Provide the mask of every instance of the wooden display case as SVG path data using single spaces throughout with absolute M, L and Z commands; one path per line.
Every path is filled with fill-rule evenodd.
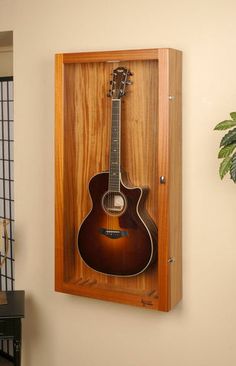
M 56 135 L 55 139 L 56 173 L 55 237 L 56 245 L 56 291 L 139 306 L 168 312 L 180 301 L 182 293 L 181 228 L 181 52 L 173 49 L 148 49 L 141 50 L 56 54 Z M 80 257 L 77 247 L 77 238 L 79 226 L 91 207 L 91 201 L 88 191 L 88 181 L 95 174 L 109 169 L 109 156 L 111 100 L 106 96 L 109 88 L 110 73 L 119 65 L 128 67 L 134 74 L 126 97 L 122 98 L 122 151 L 121 158 L 122 166 L 128 174 L 130 182 L 135 186 L 148 186 L 150 191 L 146 201 L 146 208 L 158 227 L 158 261 L 143 273 L 133 277 L 122 277 L 110 276 L 99 273 L 86 266 Z

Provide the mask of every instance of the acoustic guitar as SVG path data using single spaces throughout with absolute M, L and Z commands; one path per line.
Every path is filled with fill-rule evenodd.
M 121 169 L 121 100 L 126 92 L 126 86 L 131 83 L 130 78 L 131 72 L 127 69 L 123 67 L 118 67 L 112 72 L 111 88 L 108 94 L 111 98 L 112 108 L 111 130 L 110 161 L 109 171 L 99 173 L 93 176 L 89 182 L 89 191 L 92 202 L 92 209 L 84 219 L 80 227 L 78 235 L 78 247 L 80 255 L 87 266 L 98 272 L 108 275 L 119 276 L 134 276 L 141 273 L 151 266 L 157 257 L 157 228 L 145 209 L 145 200 L 148 190 L 147 188 L 135 187 L 131 187 L 127 178 L 127 174 Z

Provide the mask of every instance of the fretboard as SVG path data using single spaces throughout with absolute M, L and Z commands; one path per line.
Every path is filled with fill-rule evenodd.
M 111 191 L 115 192 L 120 191 L 120 131 L 121 125 L 120 121 L 121 117 L 121 100 L 119 99 L 112 99 L 112 120 L 111 133 L 110 156 L 109 181 L 109 185 L 108 190 Z

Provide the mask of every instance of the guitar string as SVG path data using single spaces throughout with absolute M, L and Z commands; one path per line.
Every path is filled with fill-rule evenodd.
M 111 113 L 112 117 L 111 122 L 111 141 L 110 160 L 110 188 L 111 190 L 109 194 L 110 201 L 109 204 L 110 214 L 112 213 L 113 201 L 113 195 L 112 191 L 113 187 L 113 169 L 112 165 L 113 161 L 113 151 L 114 147 L 113 144 L 114 122 L 115 124 L 114 114 L 115 110 L 114 109 L 114 103 L 112 98 L 111 103 Z M 111 214 L 110 223 L 110 230 L 114 229 L 113 228 L 113 218 Z
M 108 137 L 110 137 L 109 154 L 109 163 L 108 180 L 108 187 L 106 203 L 107 207 L 107 216 L 108 220 L 107 226 L 107 230 L 109 230 L 110 217 L 109 212 L 109 197 L 110 181 L 110 167 L 111 161 L 110 163 L 111 156 L 110 158 L 111 150 L 111 136 Z M 111 111 L 111 102 L 110 100 L 108 104 L 107 102 L 107 106 L 109 103 L 108 110 L 108 115 L 110 116 L 109 120 L 110 124 L 111 124 L 111 116 L 112 118 Z M 110 126 L 109 130 L 111 134 L 111 125 Z
M 112 160 L 112 135 L 113 117 L 112 115 L 113 111 L 113 107 L 112 98 L 111 100 L 111 109 L 110 114 L 111 112 L 111 123 L 110 134 L 111 132 L 110 139 L 110 158 L 109 175 L 109 187 L 108 198 L 108 202 L 109 220 L 109 226 L 108 228 L 110 231 L 111 227 L 111 218 L 110 214 L 111 200 L 111 196 L 110 192 L 111 186 L 111 174 L 112 168 L 111 170 Z
M 116 133 L 118 136 L 119 145 L 116 149 L 116 156 L 118 157 L 118 161 L 115 162 L 118 164 L 118 168 L 119 172 L 118 177 L 115 176 L 115 187 L 117 183 L 117 177 L 118 179 L 118 185 L 120 185 L 120 140 L 121 118 L 121 105 L 119 101 L 118 108 L 118 115 L 117 112 L 117 107 L 116 102 L 114 105 L 113 103 L 113 99 L 111 99 L 111 125 L 110 132 L 111 130 L 110 145 L 110 160 L 109 173 L 108 196 L 107 202 L 108 206 L 108 229 L 110 228 L 111 230 L 115 229 L 115 226 L 117 219 L 116 217 L 113 217 L 112 212 L 115 205 L 115 194 L 116 193 L 109 189 L 114 189 L 113 179 L 112 175 L 113 173 L 112 160 L 113 160 L 112 156 L 113 150 L 113 136 L 114 132 L 113 129 L 115 129 Z M 117 168 L 114 173 L 117 174 Z M 118 190 L 119 192 L 119 187 Z
M 110 138 L 110 144 L 109 148 L 110 152 L 109 157 L 109 163 L 108 180 L 108 189 L 106 202 L 107 206 L 107 230 L 109 230 L 110 219 L 109 210 L 109 197 L 110 181 L 110 168 L 111 160 L 110 162 L 111 156 L 110 157 L 111 151 L 111 135 Z M 108 114 L 111 117 L 112 109 L 110 109 L 112 105 L 111 106 L 111 101 L 109 106 L 107 102 Z M 109 120 L 111 124 L 111 119 L 110 117 Z M 109 130 L 111 131 L 111 127 Z
M 115 130 L 117 127 L 117 103 L 116 101 L 113 105 L 113 112 L 112 116 L 113 120 L 112 129 L 113 147 L 113 151 L 115 150 L 116 144 L 114 144 L 116 138 L 115 134 Z M 111 207 L 114 215 L 115 203 L 115 192 L 113 192 L 112 194 L 112 198 Z M 117 181 L 116 173 L 117 175 L 116 168 L 114 168 L 114 176 L 115 184 L 114 186 L 116 187 L 117 182 L 116 179 Z M 114 216 L 112 216 L 112 230 L 114 230 L 114 220 L 115 220 Z M 116 147 L 116 152 L 114 160 L 117 162 L 117 149 Z M 115 140 L 114 138 L 115 136 Z M 112 170 L 113 172 L 113 169 Z M 115 189 L 116 191 L 116 188 Z
M 107 230 L 114 230 L 117 225 L 117 216 L 118 215 L 114 214 L 115 210 L 115 197 L 116 197 L 114 189 L 118 183 L 118 187 L 117 191 L 120 192 L 120 150 L 121 128 L 121 101 L 119 101 L 118 106 L 118 114 L 117 111 L 117 103 L 113 103 L 113 99 L 111 95 L 111 104 L 107 103 L 107 108 L 111 107 L 111 120 L 110 118 L 111 123 L 110 132 L 111 130 L 110 143 L 109 169 L 108 180 L 108 184 L 107 199 L 103 201 L 107 204 L 106 215 L 107 213 Z M 115 161 L 118 167 L 118 177 L 117 176 L 117 168 L 115 168 L 115 184 L 112 176 L 113 174 L 113 169 L 112 165 L 113 159 L 113 154 L 112 156 L 113 151 L 114 143 L 113 145 L 114 140 L 113 136 L 115 131 L 118 138 L 115 139 L 120 143 L 116 147 L 116 153 L 115 155 L 118 161 Z M 117 182 L 117 178 L 118 178 L 118 182 Z M 122 212 L 122 206 L 121 209 Z
M 112 230 L 112 218 L 111 214 L 112 198 L 111 188 L 112 176 L 111 178 L 112 172 L 112 147 L 113 125 L 113 100 L 111 96 L 110 109 L 111 118 L 110 121 L 111 125 L 110 132 L 110 155 L 109 174 L 109 178 L 108 197 L 108 214 L 109 220 L 108 218 L 109 223 L 108 226 L 108 230 Z

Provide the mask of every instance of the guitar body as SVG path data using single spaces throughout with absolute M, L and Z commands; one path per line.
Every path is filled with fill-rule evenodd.
M 144 203 L 146 191 L 140 188 L 130 188 L 124 184 L 121 179 L 119 192 L 108 192 L 109 176 L 109 172 L 105 172 L 93 176 L 89 184 L 89 190 L 92 201 L 92 209 L 84 220 L 80 227 L 78 235 L 78 246 L 79 252 L 83 260 L 88 266 L 96 271 L 109 275 L 122 276 L 132 276 L 140 274 L 145 270 L 156 260 L 157 252 L 157 230 L 155 225 L 144 209 Z

